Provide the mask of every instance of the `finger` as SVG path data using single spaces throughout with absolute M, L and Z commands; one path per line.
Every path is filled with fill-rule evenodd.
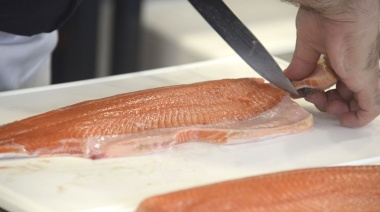
M 345 114 L 350 111 L 350 108 L 347 102 L 340 100 L 333 100 L 329 102 L 327 102 L 325 109 L 326 107 L 326 112 L 330 113 L 331 114 L 340 118 L 341 117 Z
M 354 128 L 361 127 L 369 123 L 375 119 L 377 115 L 371 112 L 369 112 L 362 110 L 361 110 L 354 112 L 355 111 L 351 111 L 342 115 L 340 121 L 340 125 L 346 127 Z
M 305 98 L 305 100 L 314 104 L 317 109 L 323 112 L 327 111 L 325 109 L 327 102 L 327 96 L 325 92 L 323 91 L 317 91 L 313 93 Z
M 338 81 L 336 85 L 336 89 L 338 93 L 344 100 L 349 101 L 352 99 L 353 99 L 353 92 L 347 88 L 347 87 L 343 82 L 339 81 Z
M 380 93 L 379 89 L 373 92 L 366 92 L 357 94 L 355 100 L 350 102 L 351 111 L 347 113 L 342 115 L 340 122 L 342 126 L 349 127 L 360 127 L 365 125 L 369 123 L 375 119 L 380 113 Z
M 353 99 L 349 101 L 349 105 L 350 111 L 358 111 L 360 109 L 359 105 L 355 99 Z
M 339 94 L 337 90 L 335 89 L 331 89 L 332 90 L 328 90 L 326 93 L 327 97 L 327 101 L 330 102 L 336 100 L 344 100 Z
M 297 38 L 295 52 L 291 61 L 288 67 L 285 69 L 284 74 L 291 80 L 300 80 L 306 77 L 311 74 L 314 70 L 317 64 L 317 62 L 320 56 L 320 53 L 319 53 L 315 50 L 309 46 L 306 45 L 308 44 L 303 43 L 301 39 Z
M 343 113 L 345 113 L 349 111 L 351 107 L 349 103 L 342 98 L 339 94 L 337 90 L 333 89 L 326 92 L 322 91 L 318 91 L 307 97 L 304 99 L 312 103 L 321 111 L 330 113 L 334 115 L 339 116 Z M 353 108 L 355 104 L 353 102 Z

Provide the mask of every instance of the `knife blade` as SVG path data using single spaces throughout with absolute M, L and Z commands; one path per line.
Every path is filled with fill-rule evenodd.
M 222 0 L 188 0 L 201 15 L 244 61 L 260 75 L 274 85 L 287 91 L 297 96 L 297 91 L 291 82 L 283 73 L 280 67 L 258 39 L 250 31 L 227 6 Z

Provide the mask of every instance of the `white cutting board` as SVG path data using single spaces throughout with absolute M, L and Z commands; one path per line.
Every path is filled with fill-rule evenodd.
M 236 178 L 292 169 L 323 166 L 359 164 L 380 164 L 380 118 L 367 126 L 359 129 L 349 129 L 340 127 L 336 118 L 318 111 L 311 105 L 302 100 L 297 101 L 315 116 L 315 125 L 309 132 L 273 138 L 259 142 L 227 146 L 219 146 L 203 143 L 193 143 L 181 144 L 168 151 L 142 156 L 99 160 L 95 161 L 74 157 L 40 158 L 9 160 L 0 160 L 0 207 L 13 211 L 133 211 L 140 201 L 149 196 L 170 191 Z M 131 91 L 166 85 L 179 84 L 214 79 L 258 76 L 248 66 L 237 57 L 231 57 L 201 63 L 91 80 L 32 89 L 0 93 L 0 124 L 3 124 L 77 102 Z M 287 63 L 279 61 L 283 68 Z

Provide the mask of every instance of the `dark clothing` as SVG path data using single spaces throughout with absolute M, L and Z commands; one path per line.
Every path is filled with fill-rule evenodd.
M 35 34 L 54 31 L 60 27 L 73 13 L 82 0 L 0 0 L 0 31 L 6 32 L 14 34 L 30 36 Z

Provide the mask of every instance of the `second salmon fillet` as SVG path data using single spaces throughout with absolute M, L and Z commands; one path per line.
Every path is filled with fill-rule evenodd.
M 192 141 L 201 141 L 219 144 L 231 144 L 252 141 L 265 137 L 307 131 L 313 124 L 312 115 L 306 111 L 296 103 L 283 91 L 265 82 L 261 79 L 249 78 L 229 79 L 203 82 L 186 85 L 164 87 L 123 94 L 100 99 L 83 102 L 48 112 L 8 124 L 0 127 L 0 157 L 55 155 L 72 155 L 93 158 L 115 157 L 151 153 L 169 148 L 176 144 Z

